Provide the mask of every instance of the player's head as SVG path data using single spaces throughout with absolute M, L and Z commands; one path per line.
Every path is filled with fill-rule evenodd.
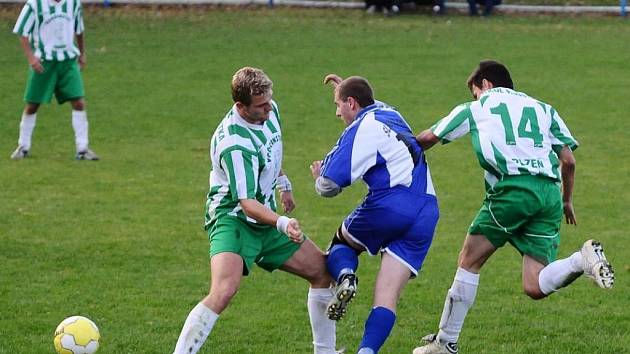
M 512 80 L 509 71 L 502 63 L 492 60 L 484 60 L 479 63 L 477 68 L 472 72 L 467 81 L 467 84 L 475 99 L 478 99 L 481 93 L 488 89 L 495 87 L 502 87 L 512 89 L 514 88 Z
M 352 122 L 361 109 L 370 105 L 374 104 L 373 91 L 369 83 L 364 77 L 353 76 L 344 80 L 336 87 L 335 92 L 336 115 L 344 120 L 344 122 L 348 125 Z
M 259 123 L 263 122 L 269 118 L 269 113 L 272 109 L 271 101 L 273 92 L 273 83 L 267 75 L 260 69 L 249 67 L 245 67 L 238 70 L 233 76 L 231 86 L 232 97 L 241 116 L 251 123 Z

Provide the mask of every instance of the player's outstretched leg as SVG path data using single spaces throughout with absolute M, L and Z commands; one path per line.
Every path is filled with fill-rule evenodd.
M 607 289 L 611 288 L 614 283 L 614 272 L 610 263 L 608 262 L 604 253 L 603 247 L 600 242 L 591 239 L 584 243 L 580 251 L 583 261 L 584 275 L 592 279 L 600 288 Z

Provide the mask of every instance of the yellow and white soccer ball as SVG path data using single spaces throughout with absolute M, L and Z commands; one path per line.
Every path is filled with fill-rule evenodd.
M 58 354 L 92 354 L 96 352 L 99 346 L 100 333 L 95 323 L 86 317 L 78 316 L 72 316 L 62 321 L 55 330 L 54 345 Z

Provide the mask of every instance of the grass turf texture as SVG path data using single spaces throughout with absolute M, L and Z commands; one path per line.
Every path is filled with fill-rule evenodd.
M 464 17 L 438 18 L 407 16 L 392 19 L 364 16 L 361 12 L 281 9 L 150 10 L 88 10 L 86 15 L 88 66 L 85 75 L 92 147 L 103 159 L 99 162 L 75 162 L 69 106 L 45 105 L 40 111 L 30 159 L 16 163 L 7 159 L 16 142 L 26 65 L 16 37 L 9 33 L 20 8 L 9 7 L 0 12 L 1 88 L 0 111 L 0 201 L 0 353 L 53 353 L 53 330 L 62 319 L 74 314 L 90 317 L 101 328 L 101 353 L 165 353 L 172 349 L 188 311 L 206 294 L 209 275 L 206 237 L 201 227 L 209 167 L 207 150 L 209 137 L 231 104 L 228 84 L 234 71 L 245 65 L 261 67 L 271 76 L 285 126 L 285 169 L 292 180 L 298 205 L 295 215 L 318 246 L 325 247 L 342 218 L 362 199 L 364 188 L 357 185 L 333 200 L 316 197 L 308 168 L 312 160 L 323 158 L 344 127 L 334 116 L 331 89 L 320 84 L 325 73 L 360 74 L 370 79 L 378 98 L 397 106 L 417 132 L 427 127 L 457 104 L 470 99 L 464 80 L 481 58 L 496 58 L 508 64 L 518 88 L 554 105 L 582 144 L 576 153 L 578 163 L 575 202 L 579 227 L 564 226 L 560 256 L 567 256 L 591 236 L 602 240 L 618 274 L 614 290 L 603 292 L 584 279 L 546 300 L 534 302 L 521 293 L 520 256 L 509 246 L 499 251 L 484 268 L 476 304 L 468 318 L 460 342 L 462 353 L 621 353 L 630 346 L 629 253 L 626 209 L 630 202 L 628 187 L 628 67 L 630 27 L 618 18 L 496 17 L 481 22 Z M 409 353 L 423 335 L 436 329 L 447 289 L 451 283 L 464 234 L 483 197 L 482 175 L 467 140 L 431 150 L 428 155 L 440 200 L 441 218 L 435 240 L 420 277 L 409 283 L 400 302 L 397 323 L 382 353 Z M 304 281 L 280 272 L 272 275 L 256 268 L 220 319 L 202 353 L 309 353 L 310 331 L 305 303 L 307 286 Z M 370 306 L 378 259 L 363 255 L 360 267 L 361 287 L 348 315 L 338 326 L 338 344 L 356 351 Z

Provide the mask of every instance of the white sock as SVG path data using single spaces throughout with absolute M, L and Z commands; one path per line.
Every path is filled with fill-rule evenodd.
M 326 313 L 327 305 L 334 295 L 332 289 L 328 288 L 318 288 L 320 289 L 309 288 L 307 304 L 312 331 L 314 351 L 315 354 L 335 354 L 336 336 L 336 322 L 328 318 Z
M 479 274 L 471 273 L 460 267 L 458 267 L 453 283 L 448 292 L 439 326 L 438 339 L 443 342 L 457 342 L 460 333 L 467 313 L 474 303 L 479 282 Z
M 36 114 L 30 114 L 23 113 L 20 124 L 19 136 L 18 145 L 23 147 L 26 151 L 30 150 L 31 144 L 31 139 L 32 135 L 36 122 Z
M 88 146 L 88 124 L 87 115 L 85 111 L 80 111 L 72 110 L 72 124 L 75 134 L 75 141 L 77 152 L 87 150 Z
M 579 251 L 572 254 L 570 257 L 552 262 L 542 269 L 539 275 L 539 286 L 542 292 L 546 295 L 559 290 L 559 289 L 568 285 L 583 274 L 583 263 L 581 254 Z
M 206 340 L 219 316 L 207 307 L 200 301 L 192 310 L 189 314 L 184 324 L 176 345 L 175 350 L 173 354 L 196 354 L 198 351 Z

